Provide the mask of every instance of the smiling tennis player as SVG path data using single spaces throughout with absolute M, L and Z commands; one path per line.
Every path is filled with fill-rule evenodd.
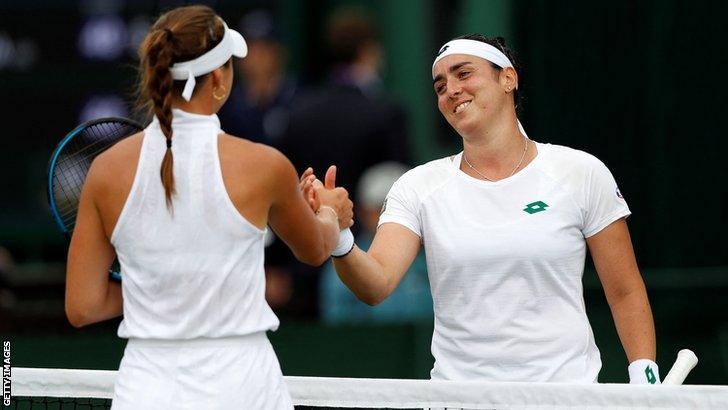
M 392 293 L 424 244 L 436 318 L 431 350 L 436 361 L 431 373 L 432 379 L 538 382 L 596 382 L 602 363 L 584 307 L 582 277 L 588 248 L 604 288 L 620 338 L 630 364 L 628 371 L 632 383 L 660 383 L 655 357 L 655 330 L 645 288 L 636 262 L 625 218 L 631 213 L 607 167 L 595 157 L 574 149 L 529 140 L 517 117 L 519 73 L 503 40 L 476 35 L 469 35 L 447 42 L 440 50 L 432 66 L 433 85 L 440 112 L 462 138 L 463 152 L 424 164 L 403 175 L 389 192 L 375 238 L 367 253 L 355 247 L 349 254 L 333 261 L 340 278 L 364 302 L 375 305 Z

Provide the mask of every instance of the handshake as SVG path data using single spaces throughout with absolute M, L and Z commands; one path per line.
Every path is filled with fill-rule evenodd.
M 336 247 L 332 252 L 332 256 L 337 257 L 342 257 L 348 254 L 353 249 L 354 243 L 354 236 L 349 228 L 354 224 L 353 215 L 353 202 L 349 199 L 349 195 L 346 189 L 335 186 L 336 174 L 336 166 L 332 165 L 328 169 L 325 175 L 323 183 L 316 177 L 312 168 L 310 167 L 305 170 L 301 176 L 299 182 L 299 187 L 306 201 L 313 211 L 317 214 L 324 211 L 333 212 L 337 219 L 339 227 L 340 233 L 339 241 Z

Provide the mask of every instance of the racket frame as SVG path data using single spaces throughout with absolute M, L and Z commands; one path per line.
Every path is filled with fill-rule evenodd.
M 112 122 L 120 123 L 139 130 L 138 133 L 145 128 L 137 122 L 126 118 L 116 117 L 105 117 L 85 122 L 79 125 L 70 132 L 58 143 L 53 152 L 50 159 L 47 172 L 48 177 L 47 190 L 49 205 L 52 217 L 61 232 L 66 236 L 69 241 L 71 237 L 71 232 L 65 224 L 57 209 L 55 198 L 53 192 L 53 179 L 57 161 L 67 144 L 77 135 L 84 130 L 99 123 Z M 121 280 L 119 273 L 109 269 L 110 275 L 114 280 L 119 281 Z M 132 133 L 119 139 L 116 143 L 134 134 Z
M 78 126 L 66 135 L 57 145 L 53 152 L 49 163 L 47 175 L 48 175 L 47 193 L 52 216 L 61 231 L 68 237 L 70 236 L 69 230 L 63 222 L 61 217 L 56 208 L 55 199 L 53 193 L 53 177 L 58 158 L 65 147 L 77 134 L 87 128 L 99 123 L 108 122 L 116 122 L 135 127 L 142 131 L 143 127 L 138 123 L 129 119 L 118 117 L 107 117 L 88 121 Z

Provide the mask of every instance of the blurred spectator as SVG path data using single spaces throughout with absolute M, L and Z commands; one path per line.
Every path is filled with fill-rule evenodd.
M 15 264 L 11 254 L 8 250 L 1 246 L 0 247 L 0 330 L 5 331 L 9 328 L 10 324 L 8 318 L 8 312 L 13 308 L 17 301 L 17 299 L 10 288 L 10 278 L 11 273 L 15 268 Z
M 274 146 L 287 125 L 290 107 L 298 86 L 296 77 L 286 72 L 287 49 L 280 41 L 279 34 L 272 15 L 263 9 L 247 13 L 241 20 L 240 29 L 248 45 L 248 55 L 243 59 L 235 59 L 237 75 L 235 79 L 236 83 L 225 106 L 219 112 L 222 128 L 229 134 Z
M 326 38 L 330 63 L 327 83 L 323 87 L 303 94 L 294 101 L 287 130 L 281 138 L 279 147 L 291 160 L 300 172 L 310 165 L 318 175 L 323 173 L 330 164 L 338 164 L 337 184 L 353 191 L 362 172 L 372 165 L 389 160 L 408 163 L 407 126 L 406 114 L 402 106 L 393 102 L 385 93 L 379 74 L 383 61 L 383 50 L 379 41 L 378 30 L 369 16 L 358 10 L 345 8 L 333 13 L 327 25 Z M 355 192 L 349 192 L 354 200 Z
M 344 8 L 334 12 L 328 21 L 325 41 L 330 58 L 327 83 L 321 87 L 297 96 L 292 106 L 287 128 L 276 146 L 292 161 L 299 173 L 311 166 L 321 179 L 329 164 L 338 164 L 337 185 L 349 189 L 351 199 L 357 202 L 354 190 L 363 171 L 372 165 L 389 160 L 408 163 L 407 128 L 406 116 L 403 107 L 390 100 L 387 96 L 379 75 L 383 60 L 383 50 L 380 44 L 378 30 L 371 18 L 358 9 Z M 294 287 L 290 310 L 305 316 L 315 316 L 318 312 L 318 268 L 312 268 L 295 262 L 288 252 Z M 358 227 L 355 223 L 355 234 Z
M 424 254 L 420 252 L 394 293 L 380 304 L 373 307 L 359 301 L 349 289 L 342 283 L 330 262 L 325 267 L 321 277 L 319 303 L 322 320 L 328 324 L 345 323 L 400 323 L 433 320 L 432 298 L 430 292 Z M 364 250 L 368 249 L 376 232 L 380 211 L 387 194 L 393 183 L 409 169 L 405 165 L 393 162 L 385 162 L 369 168 L 361 177 L 357 190 L 357 215 L 361 228 L 356 240 L 357 245 Z
M 15 263 L 13 258 L 9 251 L 5 247 L 0 246 L 0 294 L 5 295 L 3 292 L 8 290 L 10 283 L 10 277 L 15 268 Z M 9 298 L 0 297 L 0 307 L 9 307 L 5 305 L 12 302 Z

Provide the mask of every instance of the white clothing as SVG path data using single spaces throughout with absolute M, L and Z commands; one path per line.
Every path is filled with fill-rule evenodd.
M 134 182 L 111 238 L 121 266 L 124 317 L 117 334 L 123 338 L 182 339 L 205 337 L 209 338 L 242 335 L 276 329 L 280 323 L 264 299 L 265 281 L 263 266 L 265 230 L 260 230 L 249 222 L 237 211 L 224 186 L 218 152 L 218 134 L 222 133 L 217 115 L 205 116 L 174 109 L 172 125 L 173 130 L 172 145 L 176 194 L 173 201 L 173 214 L 166 207 L 164 190 L 160 177 L 160 168 L 166 149 L 165 139 L 156 119 L 145 129 L 139 161 Z
M 112 410 L 164 409 L 215 410 L 240 409 L 293 409 L 292 403 L 275 354 L 265 334 L 261 332 L 249 335 L 224 338 L 175 341 L 144 339 L 130 339 L 124 353 L 115 385 Z
M 543 382 L 595 382 L 601 367 L 600 357 L 584 307 L 582 280 L 586 250 L 585 238 L 597 233 L 617 219 L 628 216 L 630 212 L 610 172 L 602 162 L 587 153 L 561 146 L 535 143 L 538 153 L 535 159 L 514 176 L 495 182 L 485 181 L 471 177 L 460 170 L 462 154 L 429 162 L 408 172 L 395 183 L 388 196 L 379 223 L 399 223 L 420 236 L 424 245 L 434 305 L 435 325 L 432 342 L 432 353 L 436 361 L 431 373 L 432 379 Z
M 237 211 L 224 186 L 218 150 L 218 137 L 221 132 L 218 116 L 193 114 L 174 109 L 172 146 L 175 186 L 172 213 L 168 210 L 159 172 L 166 149 L 165 137 L 156 118 L 145 130 L 134 182 L 111 238 L 121 267 L 124 318 L 117 331 L 120 337 L 130 339 L 120 366 L 113 404 L 113 409 L 162 408 L 217 409 L 240 408 L 292 409 L 291 400 L 282 378 L 279 364 L 264 332 L 277 329 L 279 321 L 264 299 L 265 279 L 263 267 L 265 231 L 254 226 Z

